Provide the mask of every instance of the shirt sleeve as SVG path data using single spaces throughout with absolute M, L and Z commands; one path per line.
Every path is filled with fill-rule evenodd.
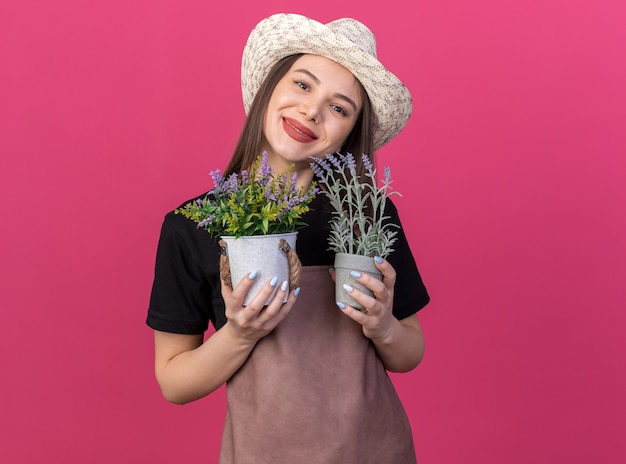
M 394 295 L 393 314 L 398 319 L 403 319 L 414 314 L 428 304 L 430 297 L 424 284 L 411 251 L 405 234 L 401 224 L 398 212 L 394 204 L 389 199 L 386 204 L 386 215 L 389 216 L 389 221 L 398 225 L 397 232 L 397 239 L 393 246 L 394 250 L 387 258 L 389 262 L 394 268 L 397 274 Z
M 153 329 L 168 332 L 186 334 L 199 334 L 207 330 L 210 320 L 217 329 L 225 322 L 223 301 L 221 297 L 219 275 L 219 247 L 206 231 L 197 228 L 193 222 L 172 212 L 166 216 L 162 226 L 157 252 L 154 278 L 146 323 Z

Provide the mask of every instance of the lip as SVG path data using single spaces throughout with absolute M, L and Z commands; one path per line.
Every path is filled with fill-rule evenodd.
M 318 137 L 309 129 L 305 126 L 300 123 L 296 120 L 286 117 L 282 118 L 283 123 L 283 127 L 285 131 L 290 137 L 299 142 L 304 143 L 309 143 L 315 141 Z

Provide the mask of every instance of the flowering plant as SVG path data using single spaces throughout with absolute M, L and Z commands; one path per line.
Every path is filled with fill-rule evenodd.
M 306 225 L 298 219 L 309 210 L 309 204 L 318 191 L 315 182 L 308 188 L 296 186 L 296 173 L 289 174 L 288 169 L 274 176 L 269 166 L 267 152 L 263 152 L 255 161 L 250 169 L 224 177 L 219 169 L 209 172 L 215 185 L 204 198 L 195 200 L 174 211 L 198 223 L 198 228 L 203 228 L 216 237 L 221 235 L 238 237 L 256 235 L 278 234 L 292 232 L 298 227 Z
M 391 230 L 399 226 L 387 221 L 390 217 L 384 215 L 387 198 L 392 194 L 400 194 L 390 190 L 391 182 L 390 168 L 385 166 L 382 187 L 377 187 L 376 172 L 368 156 L 363 153 L 362 158 L 365 168 L 364 176 L 368 179 L 363 179 L 356 173 L 356 163 L 352 154 L 328 154 L 323 158 L 312 158 L 311 167 L 318 178 L 320 184 L 324 186 L 323 190 L 330 200 L 333 210 L 333 217 L 330 222 L 329 249 L 339 253 L 386 257 L 393 251 L 393 245 L 396 240 L 397 231 Z

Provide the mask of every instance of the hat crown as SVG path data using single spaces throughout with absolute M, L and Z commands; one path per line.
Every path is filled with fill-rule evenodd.
M 343 36 L 352 42 L 363 51 L 375 58 L 377 58 L 376 46 L 376 40 L 373 34 L 363 23 L 351 18 L 343 18 L 332 21 L 326 24 L 326 27 L 336 34 Z

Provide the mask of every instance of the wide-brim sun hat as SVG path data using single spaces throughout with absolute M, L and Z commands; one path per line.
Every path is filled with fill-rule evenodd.
M 378 149 L 390 141 L 404 128 L 412 112 L 412 101 L 410 93 L 404 84 L 377 60 L 376 41 L 372 32 L 363 23 L 351 18 L 343 18 L 324 24 L 301 15 L 284 13 L 270 16 L 258 23 L 249 36 L 243 52 L 241 77 L 244 107 L 247 114 L 259 89 L 272 67 L 282 59 L 288 56 L 301 53 L 319 55 L 330 59 L 340 64 L 350 71 L 362 84 L 370 100 L 375 119 L 373 136 L 374 149 Z

